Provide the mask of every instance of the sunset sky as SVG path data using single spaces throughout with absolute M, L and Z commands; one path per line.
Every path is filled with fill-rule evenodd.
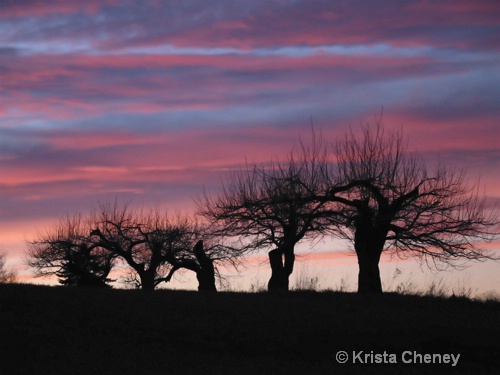
M 139 205 L 159 205 L 189 213 L 194 207 L 191 199 L 204 189 L 214 191 L 227 171 L 246 162 L 263 162 L 287 153 L 299 137 L 308 137 L 311 119 L 331 143 L 351 126 L 372 121 L 382 113 L 387 128 L 402 129 L 409 138 L 410 149 L 419 151 L 430 164 L 439 159 L 458 168 L 466 167 L 472 180 L 479 178 L 491 203 L 500 202 L 500 1 L 326 1 L 275 0 L 230 1 L 34 0 L 2 0 L 0 6 L 0 247 L 9 253 L 9 263 L 17 267 L 25 281 L 31 274 L 23 264 L 24 243 L 69 213 L 87 212 L 98 203 L 115 199 L 130 200 Z M 355 258 L 338 255 L 348 249 L 348 244 L 327 241 L 317 246 L 317 251 L 304 250 L 312 259 L 302 264 L 310 275 L 331 275 L 319 282 L 326 287 L 339 282 L 339 277 L 348 277 L 354 288 L 357 275 Z M 443 273 L 452 282 L 463 282 L 483 292 L 500 289 L 500 263 L 479 263 L 462 272 Z M 421 282 L 433 277 L 425 270 L 403 261 L 382 265 L 382 279 L 386 284 L 397 267 Z M 268 266 L 255 262 L 245 270 L 249 278 L 268 278 Z M 500 251 L 498 242 L 488 245 L 495 251 Z

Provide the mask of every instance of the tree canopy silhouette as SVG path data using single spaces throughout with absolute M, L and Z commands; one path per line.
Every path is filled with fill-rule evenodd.
M 479 194 L 478 185 L 467 182 L 466 173 L 441 164 L 431 170 L 422 158 L 410 152 L 401 132 L 386 132 L 379 121 L 376 125 L 362 127 L 361 137 L 356 136 L 353 131 L 337 142 L 334 148 L 338 171 L 335 177 L 343 182 L 358 181 L 344 196 L 324 199 L 330 201 L 328 209 L 332 214 L 332 228 L 334 233 L 353 242 L 359 265 L 358 291 L 364 293 L 381 293 L 382 289 L 378 265 L 383 251 L 390 252 L 402 258 L 416 257 L 432 265 L 443 265 L 459 266 L 463 260 L 499 259 L 482 247 L 483 242 L 492 240 L 498 233 L 498 211 L 496 207 L 489 207 L 485 197 Z
M 28 253 L 27 264 L 35 270 L 35 276 L 43 276 L 56 275 L 62 285 L 71 286 L 106 286 L 111 281 L 108 277 L 114 263 L 116 256 L 90 242 L 88 237 L 89 229 L 88 223 L 79 215 L 62 219 L 55 227 L 43 234 L 36 240 L 28 243 Z
M 240 238 L 242 243 L 240 251 L 244 253 L 260 249 L 271 249 L 268 254 L 272 274 L 268 284 L 268 290 L 289 290 L 289 277 L 293 272 L 296 245 L 305 239 L 312 240 L 326 233 L 329 223 L 329 217 L 325 213 L 325 200 L 312 198 L 319 196 L 324 196 L 326 190 L 330 197 L 347 190 L 354 185 L 349 182 L 345 184 L 333 182 L 328 177 L 330 173 L 327 155 L 320 139 L 313 133 L 312 141 L 309 146 L 302 143 L 288 155 L 286 161 L 275 160 L 268 164 L 248 166 L 231 174 L 223 184 L 219 192 L 213 195 L 204 194 L 197 202 L 199 211 L 213 226 L 226 235 Z
M 12 268 L 8 268 L 6 265 L 6 254 L 4 251 L 0 250 L 0 283 L 14 283 L 16 280 L 16 271 Z
M 38 276 L 57 275 L 63 285 L 78 285 L 89 284 L 99 279 L 104 283 L 109 281 L 107 277 L 113 264 L 121 262 L 127 265 L 132 273 L 131 280 L 144 290 L 154 290 L 161 282 L 169 282 L 177 271 L 185 269 L 196 273 L 200 291 L 216 291 L 215 280 L 217 273 L 216 263 L 227 262 L 236 265 L 239 254 L 233 252 L 233 249 L 212 236 L 208 228 L 187 217 L 176 216 L 172 217 L 158 210 L 144 211 L 133 210 L 126 205 L 115 204 L 102 204 L 83 222 L 80 216 L 62 223 L 52 231 L 29 244 L 28 265 L 35 268 Z

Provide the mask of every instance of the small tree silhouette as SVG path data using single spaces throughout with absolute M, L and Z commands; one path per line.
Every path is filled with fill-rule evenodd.
M 14 283 L 16 280 L 16 273 L 14 269 L 11 269 L 7 268 L 6 263 L 6 256 L 5 252 L 0 250 L 0 283 Z
M 60 221 L 53 229 L 42 235 L 36 240 L 28 243 L 28 257 L 27 262 L 29 266 L 35 269 L 35 275 L 39 277 L 43 276 L 56 275 L 62 285 L 71 286 L 81 286 L 104 287 L 111 281 L 108 277 L 114 263 L 115 256 L 91 243 L 86 235 L 88 231 L 88 222 L 84 221 L 79 214 Z
M 107 278 L 111 269 L 111 254 L 107 254 L 102 251 L 98 253 L 93 252 L 93 246 L 84 243 L 68 250 L 65 254 L 61 263 L 61 268 L 56 273 L 61 284 L 67 286 L 107 287 L 112 280 Z

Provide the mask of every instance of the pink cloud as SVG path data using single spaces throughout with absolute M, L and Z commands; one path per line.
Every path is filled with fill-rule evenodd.
M 4 92 L 14 95 L 7 99 L 7 113 L 14 111 L 25 113 L 42 113 L 49 118 L 60 119 L 80 118 L 118 111 L 138 113 L 157 113 L 174 110 L 192 110 L 224 108 L 239 103 L 247 105 L 261 96 L 264 91 L 271 93 L 285 92 L 292 93 L 316 84 L 347 84 L 351 80 L 395 79 L 410 75 L 433 74 L 434 64 L 429 58 L 413 57 L 398 58 L 394 57 L 324 56 L 286 57 L 216 56 L 105 56 L 68 55 L 64 56 L 37 56 L 12 59 L 10 72 L 0 76 L 5 79 Z M 180 67 L 185 71 L 181 74 L 175 74 Z M 209 70 L 214 74 L 198 73 Z M 287 93 L 280 98 L 287 99 Z M 195 81 L 187 81 L 191 76 Z
M 88 0 L 83 2 L 77 1 L 53 0 L 49 2 L 36 0 L 25 0 L 22 2 L 15 1 L 2 3 L 1 7 L 0 18 L 15 17 L 15 18 L 28 17 L 38 17 L 51 16 L 65 14 L 85 13 L 90 15 L 94 15 L 105 5 L 116 5 L 120 2 L 117 0 Z
M 498 134 L 497 120 L 494 116 L 488 115 L 476 115 L 474 119 L 437 119 L 429 118 L 424 109 L 419 114 L 412 111 L 409 113 L 388 110 L 384 116 L 384 122 L 394 129 L 402 129 L 408 137 L 410 141 L 411 147 L 421 152 L 437 151 L 438 150 L 444 152 L 451 150 L 496 150 L 500 148 L 500 137 L 496 137 Z
M 419 0 L 409 3 L 393 2 L 383 5 L 358 1 L 346 3 L 324 2 L 308 3 L 276 3 L 269 7 L 267 3 L 256 3 L 249 15 L 229 11 L 228 18 L 218 19 L 208 19 L 198 24 L 194 24 L 182 33 L 160 34 L 150 38 L 146 36 L 130 41 L 145 45 L 156 45 L 167 42 L 182 46 L 193 45 L 234 47 L 248 49 L 265 46 L 294 45 L 323 45 L 370 44 L 379 41 L 395 45 L 434 45 L 438 46 L 451 45 L 458 47 L 474 48 L 473 42 L 483 41 L 491 43 L 491 38 L 487 35 L 476 36 L 469 39 L 460 37 L 463 33 L 459 26 L 470 25 L 497 27 L 500 10 L 492 1 L 474 2 L 463 1 L 450 4 L 428 4 Z M 425 30 L 441 30 L 437 38 Z
M 145 5 L 130 1 L 56 1 L 46 2 L 32 0 L 21 3 L 12 1 L 1 5 L 1 15 L 15 26 L 15 22 L 30 17 L 34 22 L 28 25 L 19 25 L 21 29 L 9 34 L 8 39 L 20 39 L 25 42 L 37 43 L 44 41 L 71 43 L 75 41 L 107 51 L 131 47 L 173 45 L 178 47 L 231 48 L 247 51 L 257 48 L 273 48 L 279 46 L 337 46 L 358 45 L 366 46 L 379 44 L 397 46 L 441 47 L 467 50 L 498 49 L 498 22 L 500 11 L 496 3 L 488 0 L 443 2 L 436 4 L 417 0 L 409 2 L 391 1 L 382 5 L 363 1 L 337 2 L 326 1 L 306 2 L 277 1 L 270 5 L 267 1 L 252 1 L 244 6 L 225 2 L 208 3 L 200 0 L 179 2 L 149 2 Z M 52 27 L 52 21 L 64 18 L 59 28 Z M 97 13 L 105 17 L 96 17 Z
M 139 186 L 148 182 L 169 183 L 202 183 L 201 176 L 217 175 L 220 168 L 243 164 L 246 156 L 250 162 L 262 162 L 270 159 L 273 153 L 282 153 L 290 147 L 285 138 L 280 137 L 280 133 L 271 129 L 257 128 L 238 131 L 234 129 L 194 131 L 150 135 L 146 134 L 123 132 L 89 132 L 49 131 L 33 136 L 31 141 L 41 142 L 45 147 L 39 151 L 40 162 L 33 163 L 32 159 L 22 160 L 15 158 L 2 161 L 2 185 L 11 189 L 18 189 L 22 186 L 45 184 L 52 194 L 56 194 L 57 184 L 61 184 L 61 189 L 67 189 L 64 183 L 77 182 L 83 187 L 69 194 L 85 191 L 85 186 L 103 183 L 105 190 L 110 183 L 114 186 L 117 192 L 126 188 L 127 184 L 136 183 L 131 191 L 143 190 Z M 93 161 L 80 158 L 87 155 L 94 156 Z M 30 194 L 28 188 L 26 198 L 38 196 Z M 116 188 L 120 182 L 125 185 L 120 188 Z

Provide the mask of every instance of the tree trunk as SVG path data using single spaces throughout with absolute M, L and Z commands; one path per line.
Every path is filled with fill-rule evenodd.
M 288 291 L 288 279 L 285 272 L 282 259 L 282 252 L 278 249 L 274 249 L 268 253 L 271 270 L 272 274 L 270 279 L 268 283 L 268 291 L 272 291 L 283 290 Z
M 284 251 L 278 248 L 273 250 L 268 253 L 272 274 L 268 284 L 268 291 L 279 291 L 277 290 L 285 291 L 289 291 L 289 277 L 293 270 L 294 262 L 295 258 L 293 248 Z
M 202 292 L 206 291 L 215 292 L 217 291 L 215 284 L 215 278 L 214 273 L 209 271 L 202 268 L 197 273 L 197 279 L 199 284 L 198 287 L 198 291 Z
M 147 272 L 146 272 L 139 274 L 139 275 L 141 283 L 141 290 L 147 291 L 151 291 L 155 289 L 154 276 L 155 275 Z
M 378 266 L 381 254 L 383 250 L 387 233 L 386 226 L 382 225 L 374 215 L 373 211 L 368 206 L 366 201 L 364 206 L 358 211 L 358 215 L 355 220 L 354 246 L 358 259 L 359 270 L 358 279 L 358 293 L 382 294 L 382 289 L 379 268 Z
M 292 247 L 288 247 L 284 252 L 284 269 L 287 276 L 287 282 L 288 284 L 288 279 L 291 274 L 292 274 L 294 266 L 295 257 L 294 252 L 294 248 Z
M 373 294 L 382 294 L 382 288 L 379 269 L 378 262 L 379 264 L 380 254 L 372 254 L 365 252 L 357 252 L 359 269 L 358 280 L 358 293 Z
M 199 268 L 196 272 L 197 279 L 199 284 L 198 291 L 210 291 L 214 292 L 217 291 L 215 283 L 215 270 L 213 265 L 213 261 L 207 256 L 203 248 L 203 241 L 199 240 L 194 248 L 194 252 L 199 264 Z
M 360 231 L 359 228 L 355 236 L 355 250 L 357 255 L 359 268 L 358 283 L 358 293 L 365 293 L 378 294 L 382 293 L 382 288 L 379 269 L 379 263 L 381 254 L 383 250 L 386 237 L 371 226 L 368 230 Z

